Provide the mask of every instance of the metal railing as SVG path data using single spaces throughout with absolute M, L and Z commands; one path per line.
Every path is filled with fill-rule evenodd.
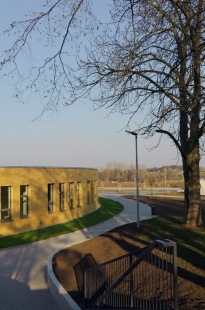
M 178 298 L 177 275 L 177 256 L 176 243 L 167 239 L 165 241 L 157 240 L 148 246 L 102 264 L 95 266 L 84 271 L 84 287 L 85 309 L 99 307 L 121 309 L 133 309 L 156 310 L 160 309 L 167 310 L 178 310 Z

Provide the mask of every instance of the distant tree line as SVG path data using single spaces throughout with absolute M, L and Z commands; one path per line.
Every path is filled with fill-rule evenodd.
M 178 166 L 174 165 L 168 165 L 160 167 L 147 168 L 148 172 L 158 172 L 158 171 L 162 172 L 166 169 L 168 171 L 176 171 L 181 172 L 183 171 L 183 167 L 179 165 Z
M 138 170 L 138 177 L 140 183 L 144 183 L 151 184 L 155 182 L 165 182 L 169 180 L 174 180 L 181 181 L 183 178 L 183 171 L 182 166 L 177 166 L 173 165 L 169 166 L 163 166 L 159 168 L 157 167 L 152 168 L 148 168 L 144 165 L 139 165 Z M 136 167 L 132 164 L 128 165 L 120 162 L 115 161 L 113 162 L 109 162 L 103 167 L 99 168 L 99 180 L 109 182 L 135 182 L 136 171 Z
M 99 180 L 103 181 L 107 181 L 107 182 L 111 181 L 118 182 L 128 182 L 133 181 L 136 174 L 136 170 L 135 165 L 127 165 L 127 164 L 115 161 L 116 162 L 108 162 L 105 167 L 101 167 L 99 170 Z M 145 169 L 146 169 L 145 165 L 144 168 Z

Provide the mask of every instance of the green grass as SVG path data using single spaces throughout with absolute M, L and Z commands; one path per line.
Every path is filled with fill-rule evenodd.
M 113 217 L 118 214 L 123 210 L 123 206 L 118 202 L 111 200 L 103 198 L 99 198 L 99 202 L 101 203 L 101 207 L 96 211 L 87 215 L 83 216 L 82 218 L 78 218 L 64 223 L 43 228 L 36 230 L 12 235 L 3 237 L 0 238 L 0 248 L 4 248 L 16 246 L 24 244 L 30 243 L 55 237 L 80 230 L 97 224 L 107 220 Z
M 153 194 L 154 197 L 156 193 L 156 196 L 178 196 L 180 199 L 180 197 L 182 198 L 184 197 L 184 193 L 182 192 L 172 192 L 170 191 L 169 193 L 169 189 L 166 189 L 166 191 L 162 192 L 156 190 L 152 190 L 151 189 L 147 190 L 139 190 L 139 192 L 143 194 L 144 193 Z
M 163 195 L 161 196 L 177 196 L 177 198 L 183 198 L 184 200 L 184 193 L 178 192 L 170 192 L 170 194 L 168 190 L 165 192 L 159 192 L 158 191 L 157 196 Z
M 137 235 L 138 240 L 147 245 L 154 240 L 161 239 L 170 239 L 176 241 L 177 245 L 178 267 L 178 271 L 179 275 L 188 279 L 197 285 L 204 287 L 205 265 L 205 249 L 204 245 L 205 235 L 205 226 L 200 228 L 196 227 L 186 227 L 184 224 L 184 215 L 168 215 L 170 216 L 158 217 L 150 220 L 142 221 L 140 224 L 140 231 Z M 205 222 L 205 213 L 202 218 L 204 224 Z
M 170 183 L 184 183 L 184 179 L 176 179 L 172 180 L 167 180 L 167 184 Z

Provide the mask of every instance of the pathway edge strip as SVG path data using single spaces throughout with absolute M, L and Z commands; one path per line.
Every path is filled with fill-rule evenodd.
M 63 248 L 61 249 L 59 249 L 51 253 L 48 259 L 47 266 L 47 278 L 48 286 L 49 290 L 55 301 L 60 310 L 66 310 L 64 309 L 73 310 L 82 310 L 70 296 L 67 292 L 61 285 L 55 276 L 52 265 L 53 258 L 60 250 L 65 249 Z
M 57 249 L 50 254 L 48 258 L 47 265 L 47 280 L 48 288 L 52 296 L 60 310 L 82 310 L 62 286 L 60 283 L 57 279 L 53 271 L 52 263 L 53 261 L 53 257 L 60 251 L 65 249 L 64 246 L 63 248 Z M 124 211 L 125 206 L 123 204 L 123 210 L 113 217 L 111 219 L 116 217 Z M 96 226 L 110 220 L 110 219 L 107 220 L 102 222 L 95 225 L 93 226 Z M 82 229 L 85 230 L 86 228 Z

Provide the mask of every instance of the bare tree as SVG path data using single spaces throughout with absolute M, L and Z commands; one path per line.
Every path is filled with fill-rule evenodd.
M 105 167 L 101 167 L 99 174 L 99 177 L 103 180 L 108 181 L 112 181 L 123 182 L 128 181 L 128 171 L 129 169 L 125 163 L 121 163 L 116 161 L 112 162 L 108 162 Z
M 139 165 L 138 176 L 139 182 L 144 184 L 144 185 L 146 184 L 146 180 L 150 179 L 149 178 L 149 174 L 145 166 L 144 167 L 142 166 L 140 167 Z
M 205 4 L 203 0 L 158 0 L 154 1 L 144 0 L 110 0 L 110 10 L 111 22 L 106 24 L 101 23 L 92 12 L 91 0 L 61 0 L 55 1 L 47 0 L 43 12 L 36 13 L 24 21 L 12 23 L 10 27 L 5 33 L 17 33 L 17 38 L 12 47 L 4 52 L 1 67 L 6 73 L 17 77 L 16 90 L 16 97 L 23 99 L 22 95 L 27 91 L 37 94 L 47 102 L 45 109 L 55 109 L 59 103 L 70 104 L 81 98 L 89 98 L 93 103 L 95 108 L 106 106 L 112 112 L 118 112 L 130 115 L 131 120 L 137 115 L 141 114 L 140 122 L 136 117 L 136 132 L 143 135 L 152 135 L 156 132 L 167 135 L 174 142 L 182 157 L 185 185 L 186 216 L 185 220 L 187 225 L 201 225 L 199 168 L 200 154 L 203 150 L 203 137 L 205 128 L 204 101 L 205 19 Z M 38 34 L 38 40 L 44 40 L 46 46 L 53 47 L 39 65 L 32 56 L 33 41 Z M 20 70 L 18 61 L 23 56 L 31 64 L 25 74 Z M 86 38 L 86 45 L 83 50 L 85 42 L 80 39 L 81 35 Z M 70 64 L 75 57 L 75 63 L 72 68 Z M 75 48 L 73 53 L 71 48 Z

